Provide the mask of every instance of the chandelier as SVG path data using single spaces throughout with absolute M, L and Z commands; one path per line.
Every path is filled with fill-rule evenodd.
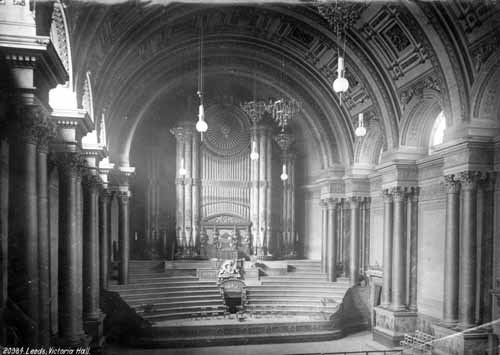
M 273 102 L 270 106 L 271 112 L 273 118 L 281 129 L 281 131 L 284 131 L 286 127 L 296 114 L 299 113 L 302 108 L 301 102 L 294 99 L 283 98 Z

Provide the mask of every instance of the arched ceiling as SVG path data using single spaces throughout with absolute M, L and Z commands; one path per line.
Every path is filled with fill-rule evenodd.
M 321 168 L 325 169 L 336 164 L 351 165 L 355 159 L 354 122 L 359 112 L 364 112 L 369 125 L 376 122 L 377 132 L 386 149 L 395 149 L 401 140 L 399 122 L 407 103 L 425 88 L 435 90 L 439 95 L 450 122 L 468 120 L 469 91 L 475 76 L 473 52 L 496 26 L 491 24 L 492 13 L 484 12 L 484 5 L 461 4 L 448 6 L 447 2 L 394 2 L 364 1 L 355 6 L 353 26 L 348 29 L 345 50 L 347 76 L 351 85 L 349 92 L 340 100 L 330 87 L 336 73 L 338 43 L 331 24 L 323 17 L 315 3 L 306 2 L 291 4 L 269 3 L 221 5 L 176 3 L 159 5 L 127 2 L 111 6 L 74 2 L 67 4 L 73 60 L 74 85 L 78 93 L 82 93 L 86 73 L 91 72 L 95 114 L 105 114 L 111 154 L 114 159 L 124 164 L 128 163 L 128 152 L 135 130 L 142 120 L 152 115 L 164 115 L 173 125 L 178 118 L 163 104 L 182 93 L 196 92 L 200 18 L 205 18 L 205 48 L 206 98 L 215 102 L 217 97 L 232 96 L 235 103 L 252 99 L 254 85 L 260 98 L 279 97 L 285 93 L 305 103 L 297 128 L 309 130 L 322 157 Z M 483 36 L 471 35 L 479 30 L 483 32 Z M 477 24 L 470 19 L 475 16 Z

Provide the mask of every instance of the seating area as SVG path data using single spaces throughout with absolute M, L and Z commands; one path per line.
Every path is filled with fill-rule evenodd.
M 197 277 L 190 275 L 167 274 L 163 267 L 163 263 L 159 261 L 130 261 L 129 266 L 129 283 L 125 285 L 110 285 L 110 291 L 118 292 L 123 300 L 139 315 L 146 320 L 153 322 L 175 319 L 225 316 L 226 308 L 223 298 L 215 281 L 199 281 Z
M 303 260 L 290 260 L 282 275 L 261 275 L 259 282 L 248 286 L 242 281 L 235 279 L 219 283 L 215 280 L 199 279 L 196 275 L 197 269 L 186 268 L 186 262 L 166 264 L 160 261 L 148 261 L 141 260 L 129 262 L 129 283 L 125 285 L 111 285 L 110 290 L 118 293 L 134 313 L 148 322 L 149 326 L 132 335 L 129 340 L 133 344 L 141 346 L 166 347 L 190 346 L 194 343 L 202 345 L 283 342 L 332 340 L 343 336 L 343 329 L 337 329 L 331 321 L 331 316 L 338 310 L 349 287 L 348 280 L 342 278 L 334 283 L 327 281 L 326 274 L 321 273 L 319 261 Z M 241 306 L 226 304 L 232 293 L 238 291 L 241 295 Z M 206 262 L 201 261 L 193 263 L 194 268 L 197 263 L 202 267 L 206 267 Z
M 326 274 L 321 272 L 319 261 L 307 260 L 294 260 L 289 262 L 289 271 L 286 275 L 272 276 L 261 276 L 261 286 L 247 286 L 247 310 L 251 313 L 280 316 L 289 315 L 303 315 L 315 318 L 326 319 L 337 310 L 349 286 L 348 280 L 341 278 L 335 283 L 328 282 Z

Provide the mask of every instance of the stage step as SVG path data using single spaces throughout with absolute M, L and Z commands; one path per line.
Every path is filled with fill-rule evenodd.
M 259 319 L 251 319 L 240 322 L 233 319 L 215 320 L 191 321 L 174 325 L 167 322 L 158 322 L 144 335 L 138 334 L 134 340 L 134 345 L 160 348 L 165 347 L 181 347 L 246 344 L 255 344 L 287 342 L 322 341 L 337 339 L 342 336 L 342 330 L 333 328 L 331 322 L 321 319 L 305 321 L 288 317 L 272 320 L 259 317 Z
M 212 311 L 207 311 L 203 313 L 200 309 L 185 310 L 185 308 L 172 313 L 157 313 L 151 314 L 137 313 L 142 317 L 147 320 L 151 322 L 159 322 L 169 320 L 184 319 L 188 318 L 207 317 L 221 317 L 225 315 L 226 311 L 225 307 L 221 307 L 216 310 Z
M 220 301 L 220 293 L 214 293 L 213 294 L 201 293 L 197 295 L 187 295 L 183 294 L 178 296 L 171 294 L 165 296 L 153 298 L 127 298 L 127 302 L 131 307 L 135 307 L 140 305 L 149 304 L 153 299 L 155 305 L 161 305 L 166 303 L 187 302 L 205 301 L 209 302 L 214 301 Z
M 219 289 L 215 281 L 200 281 L 196 276 L 186 275 L 183 271 L 182 275 L 172 275 L 172 272 L 165 271 L 163 262 L 132 261 L 130 265 L 134 271 L 130 273 L 129 283 L 125 285 L 111 285 L 109 290 L 118 292 L 123 300 L 141 317 L 151 322 L 189 318 L 195 316 L 202 316 L 223 315 L 227 309 Z
M 155 292 L 126 295 L 121 294 L 122 298 L 127 301 L 132 300 L 137 301 L 135 300 L 146 299 L 152 300 L 157 299 L 166 299 L 170 297 L 178 297 L 199 295 L 201 297 L 206 296 L 206 297 L 218 295 L 220 298 L 220 294 L 219 290 L 209 290 L 211 291 L 203 290 L 194 290 L 187 293 L 184 291 L 165 292 L 161 292 L 155 293 Z

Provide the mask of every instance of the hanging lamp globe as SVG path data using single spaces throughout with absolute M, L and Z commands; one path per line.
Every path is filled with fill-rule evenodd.
M 204 108 L 202 104 L 200 104 L 199 107 L 198 122 L 197 120 L 196 126 L 196 130 L 201 133 L 203 133 L 207 131 L 208 130 L 208 126 L 205 120 L 204 119 L 205 115 L 204 114 Z
M 355 131 L 355 135 L 359 137 L 362 137 L 366 135 L 366 128 L 362 126 L 358 126 Z
M 257 151 L 256 150 L 256 143 L 254 140 L 252 143 L 252 149 L 250 155 L 250 159 L 254 161 L 258 159 L 259 157 L 259 155 Z
M 286 166 L 287 165 L 283 164 L 282 173 L 280 176 L 280 178 L 282 181 L 286 181 L 288 179 L 288 175 L 286 171 Z
M 349 84 L 347 79 L 339 75 L 334 81 L 333 84 L 333 90 L 337 93 L 343 93 L 347 92 L 348 88 L 349 88 Z
M 355 131 L 355 135 L 359 137 L 365 136 L 366 134 L 366 129 L 364 126 L 364 120 L 363 113 L 359 113 L 358 118 L 358 126 Z

